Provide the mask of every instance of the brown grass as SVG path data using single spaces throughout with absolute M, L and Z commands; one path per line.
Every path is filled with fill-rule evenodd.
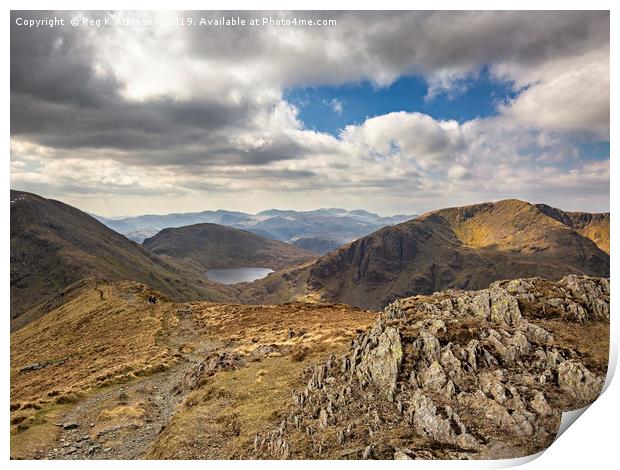
M 154 370 L 158 370 L 170 360 L 168 349 L 158 341 L 158 335 L 163 327 L 162 322 L 168 304 L 162 303 L 150 306 L 144 299 L 146 288 L 138 284 L 120 283 L 91 290 L 61 306 L 37 321 L 11 335 L 11 401 L 31 401 L 44 403 L 54 397 L 56 402 L 75 401 L 75 394 L 84 392 L 94 387 L 131 379 L 135 376 Z M 42 368 L 31 371 L 20 371 L 24 367 L 42 363 Z M 105 300 L 100 299 L 102 291 Z
M 51 405 L 42 410 L 33 410 L 28 413 L 19 412 L 11 414 L 11 432 L 10 436 L 11 458 L 16 459 L 31 459 L 54 447 L 58 438 L 59 428 L 53 424 L 62 419 L 62 415 L 70 408 L 70 405 Z M 14 425 L 13 420 L 20 415 L 19 423 Z
M 262 346 L 268 345 L 276 348 L 276 352 L 246 362 L 242 367 L 218 372 L 207 380 L 187 397 L 184 405 L 149 451 L 148 458 L 183 459 L 223 459 L 247 457 L 253 445 L 254 436 L 280 422 L 291 401 L 291 391 L 303 385 L 303 371 L 310 366 L 324 360 L 332 353 L 343 353 L 360 328 L 367 328 L 376 318 L 377 314 L 345 306 L 328 306 L 297 303 L 280 306 L 211 305 L 193 303 L 192 308 L 197 331 L 232 342 L 237 354 L 248 356 Z
M 164 371 L 175 364 L 178 355 L 193 354 L 203 340 L 225 345 L 228 350 L 245 359 L 237 369 L 217 372 L 187 397 L 186 404 L 153 447 L 149 455 L 170 457 L 223 456 L 242 456 L 246 453 L 255 433 L 276 421 L 290 401 L 291 389 L 299 385 L 303 369 L 335 352 L 343 351 L 360 329 L 368 326 L 376 319 L 376 313 L 338 305 L 295 304 L 274 306 L 222 305 L 205 302 L 177 304 L 160 299 L 156 304 L 148 304 L 148 296 L 158 294 L 138 283 L 121 282 L 97 287 L 78 296 L 11 336 L 11 456 L 18 458 L 31 458 L 54 443 L 59 429 L 52 423 L 62 421 L 56 410 L 67 410 L 86 397 L 97 394 L 101 387 L 133 380 L 141 376 Z M 115 400 L 105 404 L 101 412 L 93 418 L 93 433 L 120 424 L 141 423 L 146 405 L 133 400 Z M 182 322 L 177 312 L 190 310 L 191 314 Z M 27 371 L 21 368 L 43 363 L 43 368 Z
M 302 372 L 309 363 L 315 363 L 327 358 L 331 352 L 345 350 L 340 347 L 314 355 L 305 362 L 296 361 L 287 356 L 267 358 L 259 362 L 249 362 L 247 366 L 235 370 L 221 372 L 213 376 L 203 387 L 188 396 L 184 408 L 175 415 L 172 422 L 150 449 L 147 458 L 168 459 L 231 459 L 248 457 L 253 445 L 253 440 L 256 434 L 277 425 L 283 418 L 291 399 L 291 391 L 303 385 Z
M 550 320 L 533 320 L 531 321 L 544 328 L 553 334 L 554 338 L 554 345 L 560 348 L 573 349 L 579 351 L 583 354 L 582 360 L 588 368 L 600 374 L 606 374 L 609 360 L 609 344 L 610 336 L 609 323 L 600 321 L 588 323 L 579 323 L 577 329 L 574 323 L 558 319 L 552 319 Z

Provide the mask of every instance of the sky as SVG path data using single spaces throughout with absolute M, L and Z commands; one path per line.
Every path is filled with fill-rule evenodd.
M 305 210 L 328 207 L 369 210 L 383 215 L 421 213 L 433 209 L 510 198 L 542 202 L 567 210 L 609 211 L 609 123 L 610 115 L 609 12 L 427 12 L 51 12 L 11 12 L 11 187 L 64 201 L 98 215 L 113 216 L 223 209 L 256 212 L 271 208 Z M 263 20 L 336 20 L 325 26 L 261 24 Z M 206 20 L 235 16 L 245 18 L 246 26 L 212 26 Z M 63 26 L 25 26 L 54 17 L 65 20 Z M 101 19 L 100 28 L 84 21 Z M 136 25 L 136 20 L 158 24 Z

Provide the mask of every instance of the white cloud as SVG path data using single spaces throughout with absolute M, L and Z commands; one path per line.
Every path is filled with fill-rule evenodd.
M 342 114 L 344 105 L 342 101 L 334 98 L 329 103 L 330 108 L 337 114 L 340 115 Z
M 447 162 L 456 158 L 463 145 L 460 126 L 454 121 L 438 121 L 425 114 L 417 113 L 395 112 L 369 119 L 359 126 L 348 125 L 341 133 L 341 139 L 345 142 L 362 148 L 369 155 L 375 155 L 380 159 L 393 157 L 398 158 L 412 166 L 425 170 L 438 168 Z
M 321 201 L 320 205 L 340 205 L 338 201 L 385 212 L 417 212 L 443 206 L 509 197 L 552 203 L 567 208 L 605 208 L 608 197 L 609 175 L 608 162 L 585 162 L 562 159 L 565 144 L 560 144 L 542 131 L 504 129 L 500 118 L 472 121 L 461 125 L 453 121 L 438 121 L 419 113 L 394 113 L 369 119 L 357 126 L 347 126 L 339 137 L 304 129 L 296 117 L 297 109 L 283 102 L 257 122 L 259 129 L 230 137 L 229 145 L 243 152 L 264 151 L 294 142 L 297 155 L 258 166 L 235 164 L 184 167 L 154 167 L 122 163 L 99 155 L 84 154 L 83 150 L 59 151 L 19 141 L 14 141 L 13 161 L 12 176 L 13 185 L 20 187 L 32 185 L 56 194 L 80 194 L 79 188 L 89 188 L 90 195 L 84 196 L 88 204 L 92 204 L 92 194 L 99 192 L 119 199 L 168 193 L 170 201 L 185 200 L 192 194 L 196 195 L 186 210 L 222 207 L 243 210 L 261 210 L 268 206 L 308 208 L 309 201 Z M 586 206 L 573 207 L 574 200 L 587 194 Z M 35 172 L 26 167 L 33 161 L 38 165 Z
M 518 88 L 526 88 L 510 103 L 502 106 L 501 111 L 506 117 L 526 126 L 564 132 L 592 132 L 603 138 L 609 137 L 610 106 L 610 69 L 608 45 L 579 56 L 549 61 L 533 70 L 514 65 L 502 64 L 494 68 L 497 75 L 514 79 Z

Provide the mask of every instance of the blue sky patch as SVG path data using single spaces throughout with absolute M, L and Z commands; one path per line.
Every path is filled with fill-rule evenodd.
M 479 77 L 459 81 L 458 89 L 463 90 L 457 94 L 441 93 L 427 100 L 428 86 L 422 77 L 403 77 L 387 87 L 379 88 L 367 81 L 360 83 L 337 86 L 327 86 L 296 88 L 286 90 L 284 97 L 288 102 L 298 107 L 300 111 L 299 117 L 307 129 L 338 135 L 339 131 L 347 125 L 362 123 L 368 118 L 399 111 L 423 113 L 440 120 L 454 119 L 461 123 L 475 118 L 491 116 L 497 114 L 497 105 L 517 96 L 510 83 L 494 81 L 487 72 L 483 71 Z
M 581 158 L 589 160 L 608 160 L 610 157 L 610 141 L 594 141 L 592 142 L 584 142 L 578 146 Z

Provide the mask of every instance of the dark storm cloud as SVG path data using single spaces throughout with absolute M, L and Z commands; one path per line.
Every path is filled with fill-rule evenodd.
M 295 30 L 299 40 L 293 42 L 280 39 L 278 27 L 235 29 L 233 41 L 229 30 L 225 28 L 210 29 L 207 38 L 203 29 L 191 29 L 187 31 L 187 39 L 192 56 L 255 63 L 267 62 L 272 66 L 264 71 L 272 79 L 284 85 L 306 85 L 366 79 L 382 82 L 383 78 L 388 82 L 403 73 L 424 75 L 428 79 L 447 73 L 475 73 L 482 67 L 498 63 L 537 64 L 547 60 L 579 53 L 609 42 L 609 12 L 564 11 L 534 12 L 523 11 L 501 12 L 481 11 L 449 12 L 398 11 L 390 12 L 327 12 L 202 12 L 206 17 L 237 16 L 248 18 L 270 16 L 303 19 L 335 19 L 339 27 L 333 28 Z M 299 43 L 312 43 L 312 47 L 300 49 Z M 339 53 L 337 46 L 347 45 L 342 49 L 346 54 Z
M 83 32 L 76 28 L 64 27 L 51 27 L 29 28 L 17 25 L 15 20 L 20 17 L 36 20 L 54 16 L 53 12 L 34 12 L 11 12 L 11 22 L 10 85 L 12 94 L 27 94 L 43 101 L 81 106 L 97 106 L 116 96 L 120 85 L 112 76 L 98 77 L 93 66 L 94 52 L 90 42 L 82 40 Z
M 159 100 L 142 103 L 128 103 L 116 96 L 95 106 L 85 106 L 74 103 L 58 103 L 44 100 L 37 96 L 25 93 L 11 93 L 11 131 L 13 135 L 29 138 L 43 145 L 59 148 L 91 147 L 96 149 L 105 148 L 122 150 L 141 149 L 170 149 L 207 138 L 210 133 L 228 125 L 242 125 L 249 109 L 241 106 L 232 107 L 215 103 L 183 102 L 168 100 Z
M 39 101 L 27 95 L 19 94 L 11 97 L 12 117 L 12 132 L 14 136 L 24 137 L 41 145 L 59 150 L 58 157 L 62 158 L 83 150 L 93 150 L 98 152 L 81 155 L 90 158 L 110 158 L 109 150 L 118 152 L 113 154 L 115 160 L 132 165 L 194 167 L 222 165 L 242 165 L 257 166 L 302 155 L 306 150 L 292 139 L 282 138 L 258 148 L 240 149 L 230 142 L 229 126 L 235 125 L 231 132 L 242 133 L 247 108 L 216 107 L 211 105 L 201 108 L 196 104 L 165 102 L 130 105 L 117 100 L 95 109 L 89 107 L 83 108 Z M 194 115 L 195 119 L 189 119 L 188 114 Z
M 184 29 L 190 57 L 244 64 L 261 69 L 268 79 L 285 84 L 323 81 L 334 82 L 366 78 L 381 80 L 381 73 L 396 76 L 404 71 L 426 74 L 431 81 L 435 74 L 474 71 L 492 62 L 534 62 L 587 48 L 590 44 L 609 41 L 609 15 L 604 12 L 550 12 L 533 15 L 528 12 L 296 12 L 253 12 L 246 15 L 316 18 L 336 18 L 339 27 L 320 30 L 295 30 L 301 40 L 292 44 L 268 28 L 234 29 L 234 41 L 228 28 Z M 235 163 L 262 164 L 299 155 L 299 145 L 287 139 L 250 153 L 239 154 L 235 148 L 226 149 L 226 134 L 244 131 L 252 125 L 248 121 L 261 109 L 243 93 L 237 102 L 200 98 L 192 100 L 162 99 L 128 102 L 121 95 L 124 84 L 108 73 L 98 73 L 95 66 L 97 60 L 93 40 L 85 36 L 93 31 L 69 27 L 28 29 L 16 25 L 14 19 L 19 16 L 44 18 L 53 15 L 48 12 L 12 12 L 11 41 L 11 134 L 54 148 L 92 148 L 97 149 L 170 151 L 170 158 L 182 164 L 184 155 L 189 156 L 188 164 L 194 164 L 196 158 L 219 160 L 227 156 Z M 332 44 L 346 44 L 346 57 L 330 52 Z M 212 145 L 201 152 L 182 150 L 190 145 Z M 218 17 L 232 13 L 202 12 L 205 17 Z M 296 44 L 306 41 L 315 45 L 300 50 Z M 153 156 L 153 163 L 162 163 L 161 157 Z

